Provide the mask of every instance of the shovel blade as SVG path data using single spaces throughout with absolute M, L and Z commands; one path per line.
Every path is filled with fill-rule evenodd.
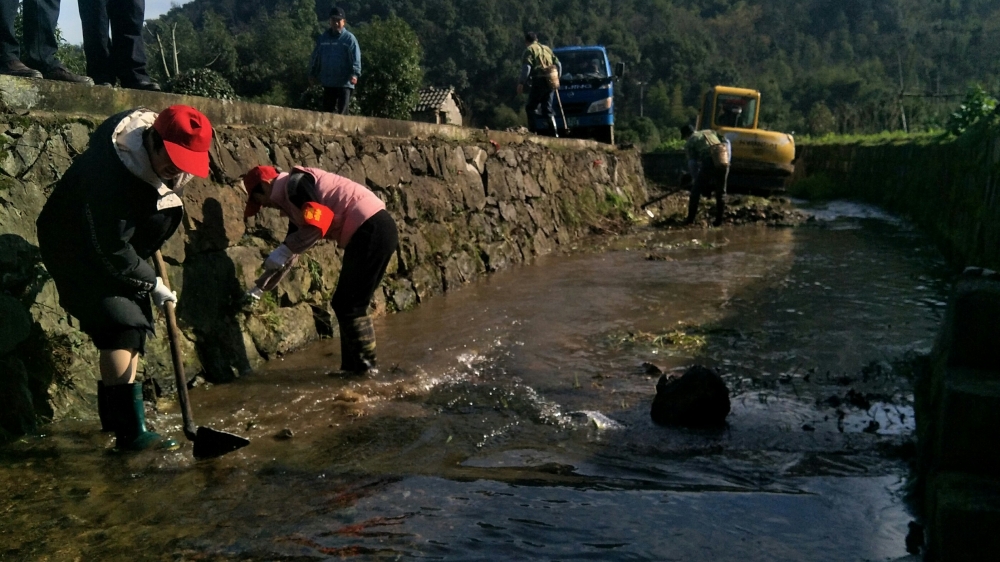
M 193 456 L 197 459 L 203 459 L 217 457 L 237 450 L 250 444 L 249 440 L 231 433 L 219 431 L 206 427 L 198 427 L 193 449 Z

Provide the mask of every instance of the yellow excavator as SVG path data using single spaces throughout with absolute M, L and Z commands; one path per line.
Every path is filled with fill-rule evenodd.
M 758 128 L 761 92 L 750 89 L 720 86 L 715 86 L 703 94 L 696 130 L 713 129 L 729 140 L 732 146 L 732 159 L 728 185 L 733 190 L 774 192 L 783 189 L 785 181 L 794 171 L 795 145 L 792 135 Z

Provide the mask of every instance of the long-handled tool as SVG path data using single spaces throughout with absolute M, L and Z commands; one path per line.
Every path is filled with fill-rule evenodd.
M 185 437 L 194 443 L 193 456 L 198 459 L 217 457 L 249 445 L 249 440 L 231 433 L 224 432 L 201 426 L 196 426 L 192 415 L 187 392 L 187 383 L 183 367 L 183 360 L 180 347 L 180 332 L 177 325 L 174 302 L 167 302 L 164 307 L 166 315 L 168 336 L 171 350 L 178 396 L 182 414 Z M 165 263 L 160 252 L 156 250 L 154 257 L 157 272 L 169 291 L 169 283 Z
M 550 65 L 544 69 L 547 80 L 549 85 L 554 92 L 557 99 L 558 104 L 564 127 L 565 133 L 569 133 L 569 126 L 565 116 L 559 93 L 560 85 L 559 69 L 560 67 L 556 65 Z M 558 137 L 557 125 L 555 123 L 555 117 L 551 116 L 553 121 L 553 125 L 557 129 L 553 131 L 553 135 Z
M 558 86 L 555 90 L 555 93 L 560 111 L 560 112 L 564 126 L 564 134 L 570 133 L 570 129 L 564 113 L 563 106 L 561 102 L 561 98 L 559 94 L 559 89 Z
M 640 206 L 641 210 L 668 197 L 683 190 L 683 188 L 679 188 L 681 189 L 674 190 L 662 195 L 656 197 L 647 201 Z
M 689 175 L 685 173 L 682 177 L 681 184 L 678 188 L 656 197 L 647 201 L 640 206 L 641 210 L 668 197 L 678 192 L 690 189 L 692 182 Z

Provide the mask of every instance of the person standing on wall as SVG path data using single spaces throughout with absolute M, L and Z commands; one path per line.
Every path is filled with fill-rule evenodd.
M 58 291 L 60 305 L 79 322 L 79 328 L 91 338 L 99 351 L 98 409 L 103 429 L 115 431 L 117 450 L 142 450 L 157 447 L 168 449 L 178 448 L 178 443 L 147 430 L 141 384 L 135 384 L 139 356 L 144 354 L 147 339 L 154 332 L 151 302 L 159 307 L 177 299 L 147 261 L 175 232 L 184 214 L 179 189 L 194 176 L 207 177 L 213 132 L 208 118 L 192 107 L 174 104 L 158 114 L 146 108 L 128 109 L 105 120 L 93 133 L 88 147 L 57 182 L 36 222 L 41 258 Z
M 309 66 L 310 82 L 318 79 L 324 90 L 323 101 L 323 111 L 345 115 L 349 113 L 350 100 L 361 73 L 361 54 L 358 42 L 354 35 L 346 29 L 346 15 L 340 7 L 332 7 L 330 14 L 330 28 L 319 37 L 310 58 Z
M 19 0 L 0 0 L 0 74 L 30 78 L 41 78 L 90 85 L 94 83 L 89 77 L 77 75 L 65 68 L 55 55 L 58 48 L 56 32 L 61 0 L 24 0 L 22 13 L 24 57 L 15 34 L 15 20 L 18 9 Z
M 99 85 L 114 85 L 117 81 L 125 88 L 154 91 L 160 91 L 160 86 L 148 76 L 145 46 L 141 35 L 144 21 L 145 0 L 78 0 L 83 34 L 83 44 L 87 65 L 87 73 Z
M 369 189 L 344 177 L 315 168 L 296 167 L 289 173 L 280 173 L 271 166 L 256 166 L 243 175 L 243 184 L 248 196 L 245 217 L 254 216 L 263 207 L 279 208 L 289 219 L 289 231 L 282 244 L 269 254 L 263 265 L 264 273 L 247 295 L 255 301 L 266 291 L 273 289 L 302 253 L 324 238 L 335 242 L 344 252 L 340 274 L 331 304 L 337 318 L 340 331 L 342 358 L 340 373 L 347 375 L 365 375 L 377 367 L 375 334 L 368 308 L 398 245 L 398 231 L 395 223 L 382 201 Z
M 556 77 L 561 76 L 561 65 L 558 59 L 549 47 L 539 43 L 536 32 L 526 32 L 525 37 L 525 49 L 522 59 L 522 69 L 518 80 L 517 89 L 518 96 L 523 93 L 525 84 L 529 85 L 529 95 L 525 110 L 527 115 L 529 131 L 536 132 L 534 126 L 536 111 L 540 110 L 541 115 L 549 122 L 553 136 L 559 136 L 555 116 L 555 89 L 550 79 L 551 67 L 556 66 L 557 70 Z
M 688 161 L 689 172 L 693 180 L 690 193 L 688 214 L 684 224 L 692 224 L 696 217 L 701 195 L 711 193 L 714 189 L 716 197 L 716 208 L 714 226 L 722 225 L 725 208 L 725 198 L 731 158 L 731 145 L 729 140 L 724 138 L 720 139 L 715 131 L 708 129 L 695 132 L 693 126 L 685 125 L 680 128 L 681 138 L 686 141 L 685 150 Z

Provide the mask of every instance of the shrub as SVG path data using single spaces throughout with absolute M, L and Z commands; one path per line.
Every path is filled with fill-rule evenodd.
M 997 99 L 989 95 L 983 87 L 977 85 L 969 89 L 962 103 L 956 111 L 950 115 L 947 126 L 948 132 L 954 135 L 960 135 L 967 129 L 983 118 L 991 114 L 997 107 Z
M 219 73 L 207 68 L 197 68 L 185 72 L 171 80 L 168 86 L 168 91 L 178 94 L 191 95 L 228 100 L 234 100 L 239 99 L 230 83 Z

